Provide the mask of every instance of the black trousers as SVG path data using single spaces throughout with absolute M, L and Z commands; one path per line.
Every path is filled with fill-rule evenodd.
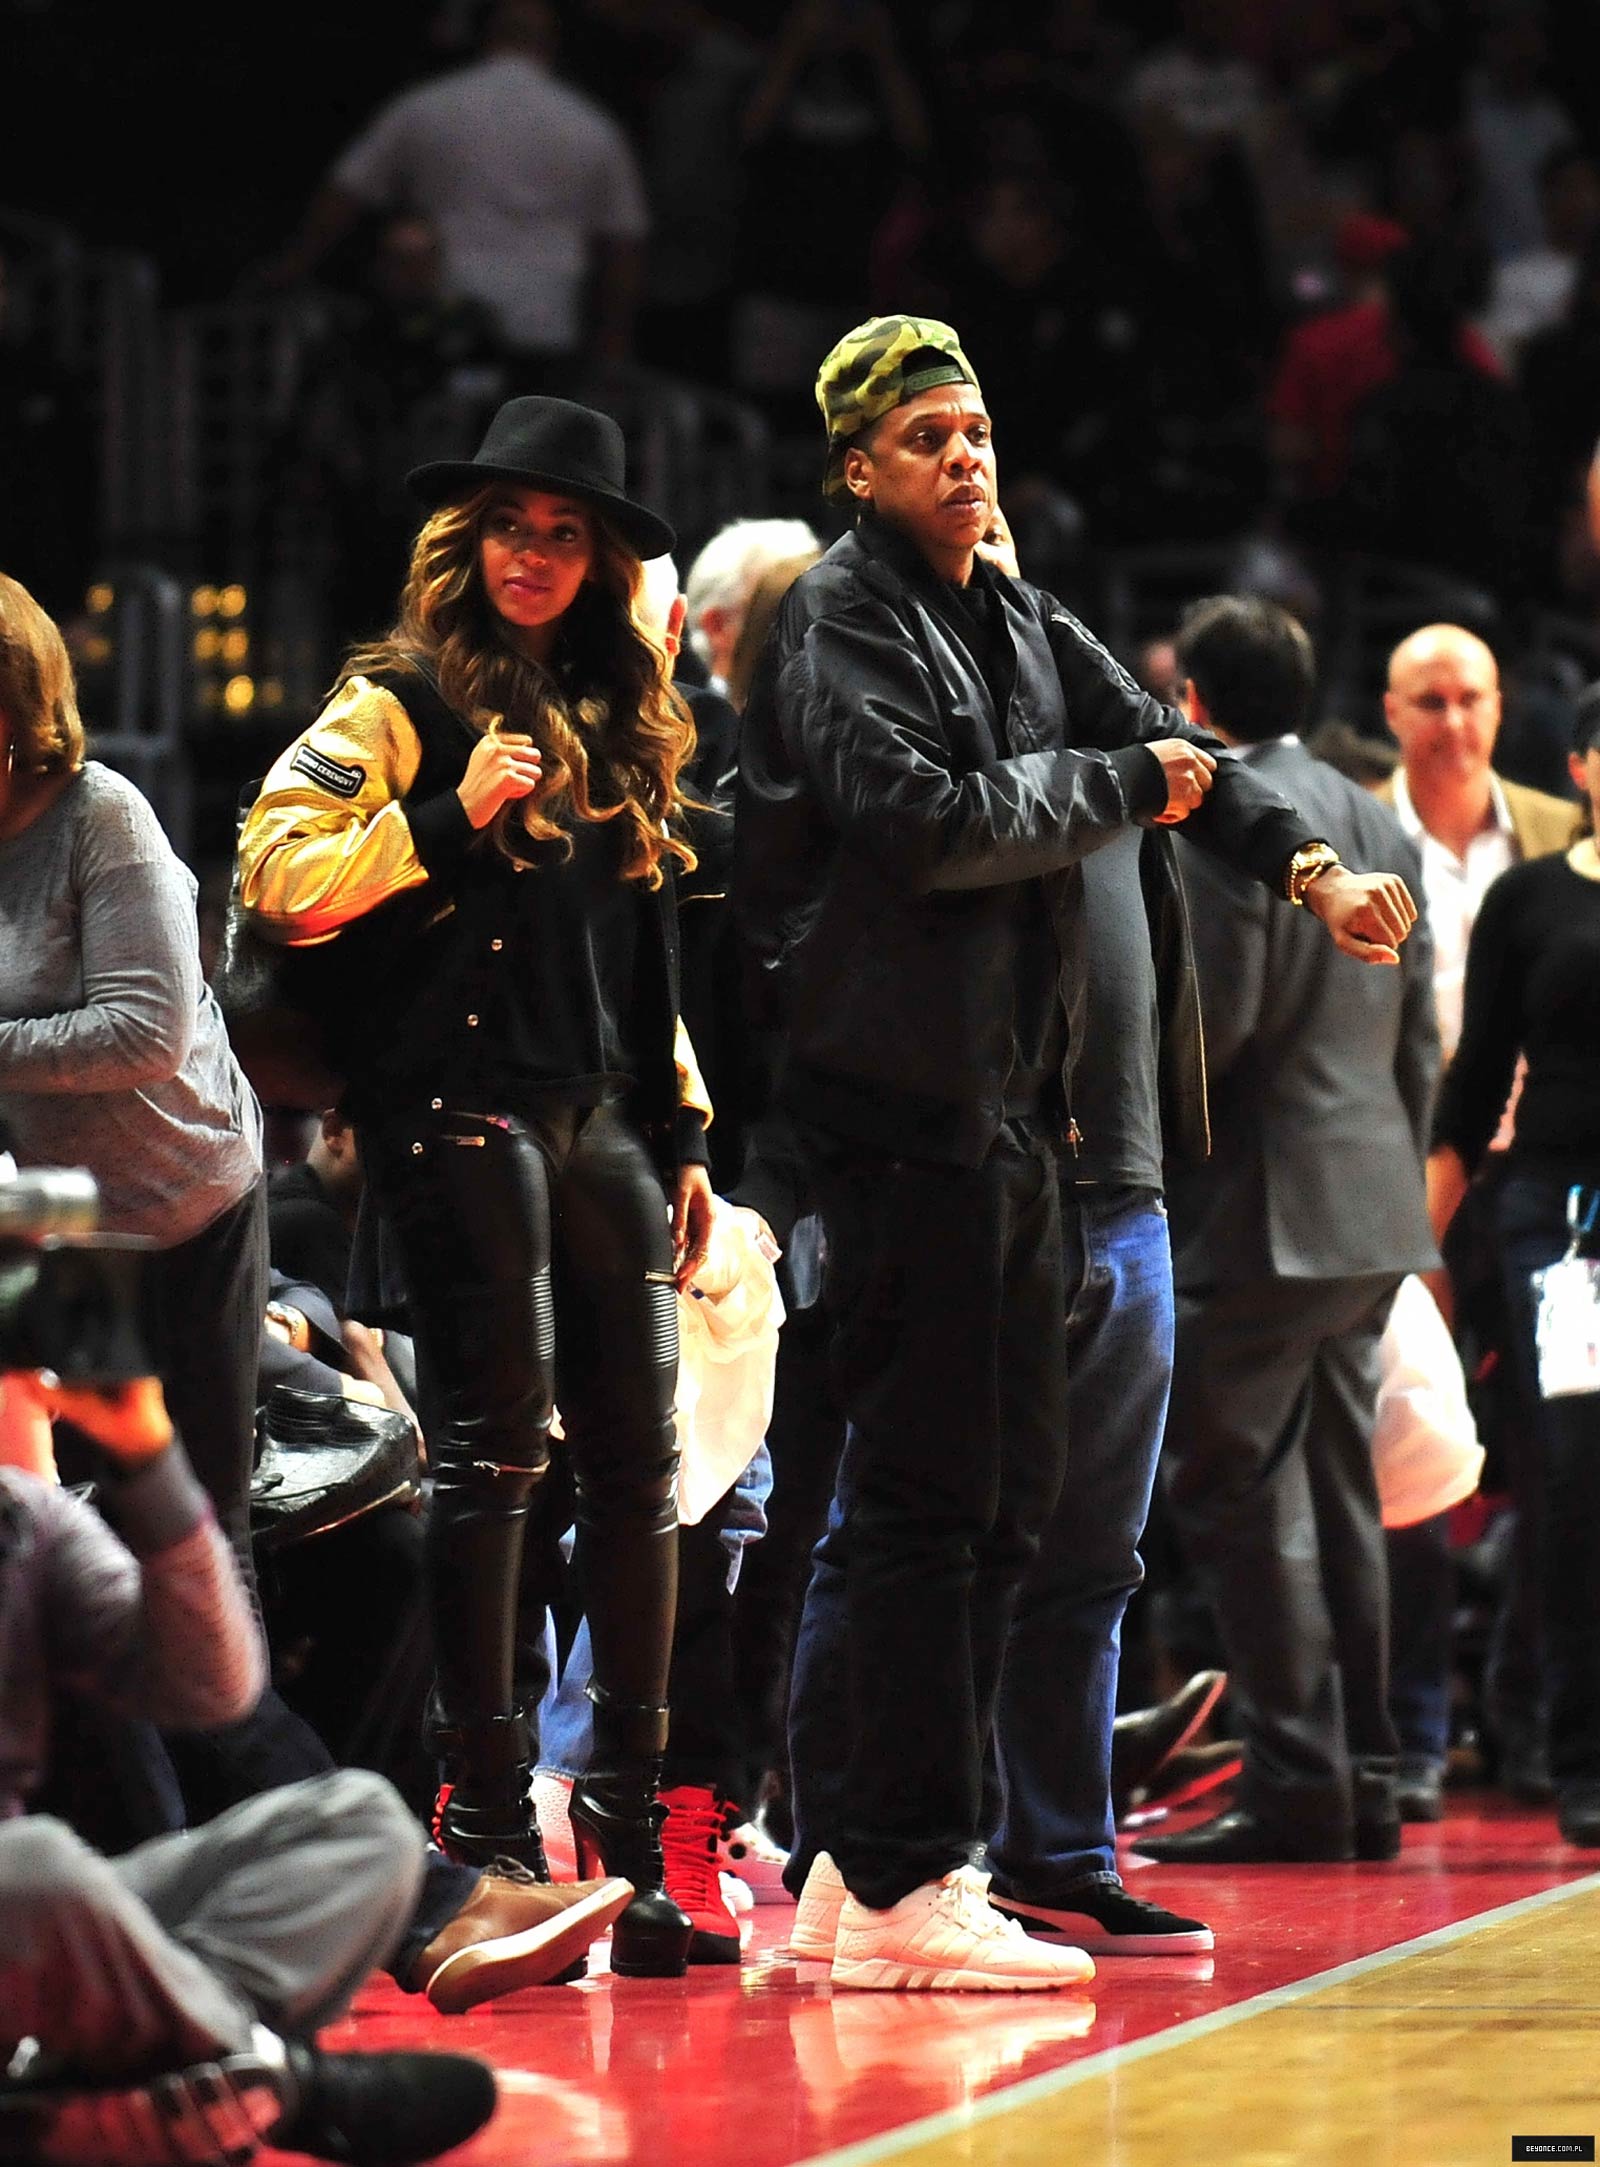
M 734 1596 L 728 1584 L 734 1561 L 721 1533 L 729 1501 L 725 1497 L 697 1523 L 680 1527 L 677 1613 L 670 1676 L 671 1731 L 663 1772 L 663 1786 L 711 1787 L 720 1797 L 739 1797 L 741 1731 L 735 1688 L 733 1628 Z
M 258 1358 L 268 1282 L 265 1182 L 259 1179 L 243 1198 L 188 1241 L 148 1254 L 143 1267 L 141 1322 L 171 1415 L 197 1476 L 207 1491 L 260 1611 L 249 1540 L 249 1494 L 253 1460 Z M 252 1715 L 217 1732 L 170 1737 L 167 1742 L 191 1821 L 202 1821 L 252 1795 L 326 1771 L 334 1764 L 322 1740 L 269 1686 Z
M 1064 1311 L 1058 1152 L 1041 1127 L 1012 1122 L 976 1169 L 881 1158 L 812 1137 L 807 1143 L 829 1247 L 826 1299 L 835 1321 L 833 1381 L 849 1424 L 834 1522 L 819 1551 L 819 1568 L 844 1573 L 852 1738 L 835 1860 L 860 1900 L 880 1909 L 967 1861 L 981 1836 L 983 1756 L 1015 1594 L 1059 1495 L 1066 1461 Z M 801 1617 L 796 1696 L 805 1692 L 807 1620 Z M 806 1732 L 803 1712 L 791 1730 L 798 1747 Z
M 1357 1817 L 1383 1818 L 1399 1751 L 1387 1704 L 1388 1596 L 1385 1551 L 1371 1452 L 1379 1346 L 1398 1281 L 1389 1278 L 1323 1281 L 1254 1280 L 1178 1295 L 1175 1373 L 1162 1468 L 1180 1537 L 1216 1617 L 1245 1759 L 1237 1800 L 1276 1832 L 1343 1838 Z
M 265 1182 L 259 1179 L 243 1197 L 190 1240 L 146 1255 L 142 1268 L 141 1322 L 175 1427 L 247 1576 L 252 1573 L 249 1533 L 249 1494 L 253 1460 L 259 1348 L 268 1287 Z
M 835 1403 L 828 1354 L 833 1326 L 821 1303 L 789 1312 L 779 1338 L 773 1408 L 766 1438 L 774 1472 L 765 1536 L 746 1550 L 735 1596 L 734 1650 L 743 1764 L 735 1793 L 753 1805 L 767 1772 L 776 1771 L 784 1791 L 789 1790 L 787 1720 L 794 1641 L 810 1569 L 809 1558 L 825 1527 L 845 1436 L 845 1419 Z
M 613 1108 L 556 1107 L 535 1120 L 438 1104 L 362 1126 L 361 1143 L 368 1181 L 399 1252 L 426 1391 L 424 1415 L 434 1476 L 426 1555 L 436 1666 L 434 1713 L 440 1736 L 481 1734 L 485 1725 L 520 1713 L 515 1684 L 516 1619 L 529 1497 L 547 1469 L 552 1408 L 559 1403 L 575 1483 L 576 1561 L 593 1640 L 595 1684 L 626 1705 L 665 1704 L 677 1570 L 675 1390 L 677 1341 L 670 1230 L 662 1184 L 640 1139 Z M 554 1546 L 530 1545 L 529 1568 L 541 1574 Z
M 1507 1313 L 1511 1323 L 1510 1355 L 1527 1415 L 1527 1431 L 1510 1457 L 1509 1472 L 1517 1517 L 1512 1571 L 1537 1602 L 1535 1647 L 1541 1649 L 1548 1690 L 1548 1737 L 1551 1771 L 1559 1792 L 1600 1785 L 1600 1400 L 1588 1393 L 1545 1400 L 1539 1390 L 1536 1326 L 1537 1306 L 1530 1275 L 1562 1258 L 1569 1244 L 1567 1181 L 1512 1169 L 1503 1180 L 1495 1203 L 1501 1241 Z M 1538 1709 L 1522 1709 L 1523 1734 L 1538 1737 Z M 1581 1253 L 1598 1253 L 1592 1238 Z M 1496 1681 L 1504 1697 L 1504 1670 Z

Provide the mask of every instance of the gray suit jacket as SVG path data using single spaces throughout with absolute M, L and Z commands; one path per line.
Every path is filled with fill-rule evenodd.
M 1193 925 L 1210 1082 L 1213 1143 L 1209 1162 L 1174 1170 L 1169 1196 L 1177 1281 L 1190 1290 L 1259 1276 L 1322 1280 L 1406 1274 L 1438 1263 L 1426 1212 L 1422 1169 L 1439 1060 L 1429 929 L 1420 918 L 1393 970 L 1341 955 L 1310 911 L 1293 909 L 1180 839 L 1179 854 Z M 1277 742 L 1247 754 L 1260 776 L 1297 806 L 1310 832 L 1331 841 L 1354 869 L 1394 871 L 1420 896 L 1420 860 L 1389 810 L 1297 745 Z

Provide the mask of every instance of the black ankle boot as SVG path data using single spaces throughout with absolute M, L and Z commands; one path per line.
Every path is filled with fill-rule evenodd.
M 428 1743 L 441 1756 L 443 1777 L 433 1816 L 433 1838 L 450 1858 L 469 1865 L 486 1865 L 499 1858 L 510 1859 L 547 1884 L 551 1876 L 530 1799 L 530 1742 L 526 1719 L 514 1715 L 448 1727 L 429 1727 Z
M 594 1684 L 588 1690 L 595 1709 L 593 1751 L 589 1770 L 575 1782 L 569 1805 L 581 1876 L 602 1872 L 629 1880 L 637 1893 L 613 1927 L 611 1970 L 621 1977 L 675 1977 L 684 1975 L 694 1924 L 666 1892 L 660 1831 L 665 1817 L 656 1797 L 666 1739 L 667 1710 L 659 1706 L 614 1703 Z

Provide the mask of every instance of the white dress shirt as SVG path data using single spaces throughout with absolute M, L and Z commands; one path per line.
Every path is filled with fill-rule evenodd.
M 1461 1033 L 1464 978 L 1471 931 L 1488 886 L 1520 858 L 1506 797 L 1497 777 L 1490 775 L 1492 821 L 1471 839 L 1462 858 L 1425 829 L 1414 805 L 1403 767 L 1394 775 L 1394 810 L 1403 830 L 1416 844 L 1421 854 L 1425 905 L 1434 943 L 1434 989 L 1443 1060 L 1452 1058 Z

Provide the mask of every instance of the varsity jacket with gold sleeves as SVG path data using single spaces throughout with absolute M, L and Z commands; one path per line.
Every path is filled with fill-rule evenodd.
M 527 885 L 540 871 L 520 871 L 469 821 L 457 791 L 476 737 L 420 670 L 399 669 L 346 681 L 314 723 L 276 760 L 243 824 L 239 840 L 241 901 L 263 934 L 296 946 L 332 943 L 338 964 L 329 1043 L 350 1079 L 350 1108 L 358 1118 L 440 1095 L 456 1105 L 491 1099 L 525 1021 L 515 993 L 530 934 Z M 658 891 L 634 884 L 639 910 L 633 1007 L 623 1024 L 638 1073 L 630 1111 L 662 1164 L 702 1159 L 710 1103 L 678 1012 L 678 938 L 671 872 Z

